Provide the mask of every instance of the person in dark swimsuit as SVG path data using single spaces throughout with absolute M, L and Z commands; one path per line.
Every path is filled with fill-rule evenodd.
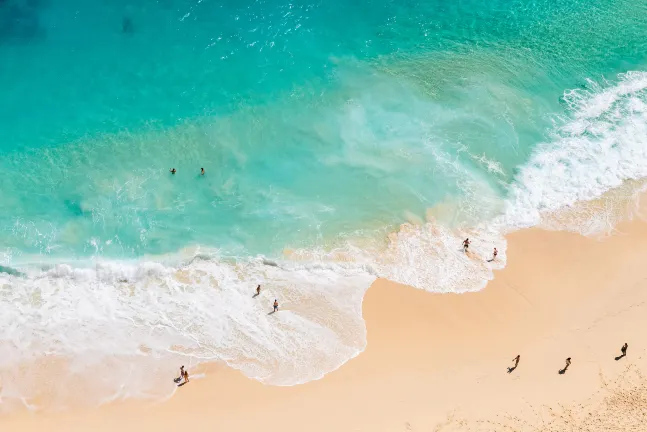
M 205 172 L 204 168 L 201 168 L 201 175 L 204 175 L 205 173 Z
M 622 355 L 622 356 L 626 356 L 628 345 L 629 344 L 625 343 L 624 344 L 621 349 Z
M 277 312 L 279 307 L 279 305 L 277 299 L 275 299 L 273 306 L 274 313 L 275 312 Z
M 470 244 L 469 238 L 466 238 L 463 243 L 463 248 L 464 252 L 467 252 Z
M 514 361 L 514 365 L 512 367 L 508 367 L 507 370 L 507 371 L 509 374 L 513 372 L 517 367 L 519 363 L 520 359 L 520 355 L 518 355 L 511 361 Z
M 170 170 L 171 174 L 175 174 L 176 173 L 176 169 L 175 168 L 171 168 Z
M 256 294 L 257 296 L 260 295 L 261 289 L 261 285 L 258 285 L 256 289 Z
M 498 251 L 496 247 L 495 247 L 493 251 L 493 258 L 487 261 L 490 262 L 491 262 L 495 260 L 498 254 Z

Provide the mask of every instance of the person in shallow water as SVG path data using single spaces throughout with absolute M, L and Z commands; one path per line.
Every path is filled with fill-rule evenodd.
M 495 247 L 493 251 L 493 258 L 487 261 L 490 262 L 491 262 L 495 260 L 498 254 L 498 251 L 496 247 Z
M 205 173 L 205 172 L 204 168 L 201 168 L 201 175 L 204 175 Z
M 257 296 L 260 295 L 261 289 L 261 285 L 259 284 L 256 289 L 256 294 Z
M 184 365 L 182 365 L 180 369 L 180 379 L 183 379 L 184 377 Z
M 464 252 L 467 252 L 470 243 L 469 238 L 466 238 L 463 243 L 463 248 Z
M 274 313 L 275 312 L 277 312 L 279 307 L 279 305 L 277 299 L 275 299 L 273 306 Z
M 184 379 L 184 383 L 188 383 L 189 381 L 189 376 L 188 371 L 185 370 L 183 375 Z
M 176 169 L 175 168 L 171 168 L 170 170 L 171 174 L 175 174 L 176 173 Z

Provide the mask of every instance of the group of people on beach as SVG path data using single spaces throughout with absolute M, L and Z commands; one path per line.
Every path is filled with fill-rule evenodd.
M 565 364 L 564 368 L 559 370 L 558 373 L 562 375 L 566 373 L 567 370 L 570 366 L 572 362 L 571 356 L 565 359 Z M 520 355 L 518 355 L 511 360 L 515 363 L 512 367 L 508 367 L 508 373 L 512 372 L 518 367 L 520 360 Z M 619 360 L 627 355 L 628 344 L 625 342 L 621 349 L 621 355 L 615 358 L 616 361 Z
M 466 254 L 468 252 L 469 244 L 470 246 L 471 242 L 467 237 L 463 242 L 463 250 Z M 493 251 L 493 255 L 492 259 L 488 260 L 488 262 L 491 262 L 495 260 L 498 254 L 498 251 L 496 247 L 495 247 Z
M 279 308 L 279 304 L 277 299 L 275 299 L 273 305 L 273 312 L 270 313 L 272 314 L 277 312 Z M 261 285 L 259 284 L 256 289 L 256 294 L 253 296 L 254 298 L 260 295 L 261 289 Z
M 189 382 L 189 375 L 183 364 L 180 368 L 180 376 L 174 380 L 179 385 L 177 386 L 183 385 Z M 279 306 L 278 299 L 275 299 L 273 305 L 273 311 L 269 313 L 271 314 L 278 312 Z M 261 285 L 259 284 L 256 288 L 256 294 L 253 296 L 254 298 L 260 295 L 261 291 Z
M 183 385 L 189 382 L 189 375 L 187 369 L 186 371 L 184 366 L 183 364 L 180 368 L 180 375 L 176 380 L 175 379 L 176 383 L 180 383 L 180 381 L 184 381 L 178 385 Z

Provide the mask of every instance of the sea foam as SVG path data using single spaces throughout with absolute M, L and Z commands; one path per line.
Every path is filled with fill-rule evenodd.
M 385 247 L 368 250 L 346 244 L 333 251 L 296 250 L 282 257 L 231 258 L 203 248 L 186 250 L 173 257 L 152 257 L 135 261 L 113 261 L 97 258 L 82 264 L 59 263 L 45 267 L 12 264 L 11 271 L 0 271 L 0 367 L 2 407 L 24 406 L 33 409 L 61 407 L 74 402 L 99 403 L 128 397 L 166 398 L 176 389 L 171 377 L 180 363 L 190 366 L 206 361 L 220 361 L 268 385 L 292 385 L 318 379 L 360 353 L 366 345 L 366 332 L 361 309 L 365 290 L 379 276 L 434 292 L 463 292 L 481 289 L 506 262 L 506 234 L 517 229 L 535 226 L 576 231 L 586 234 L 608 230 L 620 219 L 617 205 L 582 206 L 581 202 L 599 202 L 606 191 L 626 184 L 635 185 L 622 194 L 623 207 L 643 186 L 639 180 L 647 175 L 647 73 L 633 72 L 621 75 L 615 83 L 588 83 L 587 88 L 564 93 L 567 114 L 557 119 L 548 139 L 518 172 L 503 201 L 486 207 L 498 211 L 479 221 L 477 217 L 481 200 L 496 200 L 496 194 L 472 177 L 463 183 L 467 198 L 457 203 L 444 203 L 445 209 L 431 209 L 427 222 L 403 224 L 397 232 L 391 234 Z M 472 240 L 469 255 L 462 252 L 461 243 L 466 236 Z M 274 298 L 280 301 L 280 312 L 271 314 Z M 490 262 L 494 246 L 500 250 L 496 260 Z M 261 296 L 254 297 L 256 284 L 262 284 Z

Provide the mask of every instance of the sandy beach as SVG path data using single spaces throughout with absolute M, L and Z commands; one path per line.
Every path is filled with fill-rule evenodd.
M 128 400 L 92 409 L 73 409 L 59 413 L 13 413 L 0 418 L 0 431 L 47 431 L 182 430 L 387 431 L 586 430 L 590 431 L 643 430 L 647 410 L 647 387 L 644 331 L 647 326 L 647 223 L 635 221 L 619 225 L 613 235 L 599 241 L 568 233 L 530 229 L 509 235 L 508 264 L 482 292 L 463 294 L 434 294 L 378 279 L 368 291 L 362 306 L 368 332 L 368 348 L 353 360 L 318 381 L 292 387 L 269 387 L 247 378 L 235 370 L 213 364 L 191 374 L 206 373 L 206 378 L 193 380 L 167 401 L 154 403 Z M 625 341 L 629 345 L 627 356 L 616 360 Z M 572 364 L 565 374 L 557 373 L 571 356 Z M 521 357 L 517 369 L 507 373 L 518 353 Z

